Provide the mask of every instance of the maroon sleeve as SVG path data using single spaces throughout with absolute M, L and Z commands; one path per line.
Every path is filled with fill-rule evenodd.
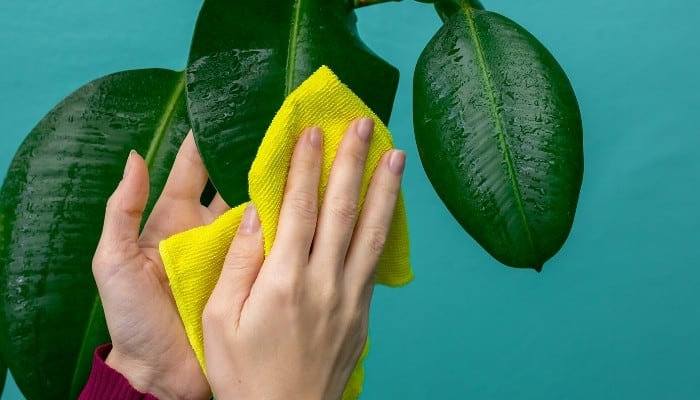
M 150 393 L 143 393 L 134 388 L 123 375 L 106 364 L 105 360 L 112 347 L 110 343 L 97 348 L 94 355 L 92 370 L 90 376 L 86 385 L 79 397 L 80 400 L 159 400 Z

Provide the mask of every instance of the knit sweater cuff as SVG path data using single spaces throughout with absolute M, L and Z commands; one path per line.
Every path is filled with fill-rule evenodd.
M 105 362 L 107 356 L 113 347 L 110 343 L 99 347 L 95 351 L 91 374 L 85 387 L 80 395 L 79 400 L 158 400 L 153 394 L 143 393 L 134 388 L 122 374 L 108 366 Z

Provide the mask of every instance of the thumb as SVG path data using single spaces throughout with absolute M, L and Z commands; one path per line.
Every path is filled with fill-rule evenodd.
M 123 177 L 118 186 L 107 202 L 103 229 L 96 255 L 106 252 L 112 257 L 117 257 L 121 259 L 130 257 L 130 252 L 138 249 L 138 239 L 142 216 L 148 199 L 149 191 L 149 180 L 147 167 L 142 157 L 132 149 L 126 163 Z
M 229 315 L 237 326 L 244 305 L 250 293 L 264 260 L 263 239 L 260 220 L 255 206 L 251 203 L 247 206 L 237 232 L 232 242 L 225 260 L 219 280 L 209 301 L 210 303 L 214 302 L 219 304 L 209 304 L 216 309 L 228 309 Z

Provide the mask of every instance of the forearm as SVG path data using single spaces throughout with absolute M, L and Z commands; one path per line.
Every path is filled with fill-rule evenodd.
M 107 356 L 113 347 L 109 344 L 97 348 L 94 355 L 92 371 L 85 387 L 79 397 L 79 400 L 110 400 L 114 399 L 125 400 L 158 400 L 155 396 L 149 393 L 144 393 L 139 391 L 132 386 L 126 377 L 105 363 Z

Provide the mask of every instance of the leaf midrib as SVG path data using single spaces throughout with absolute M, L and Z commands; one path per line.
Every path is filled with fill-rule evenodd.
M 82 339 L 81 344 L 80 350 L 76 359 L 74 369 L 73 376 L 71 380 L 70 393 L 78 393 L 76 388 L 78 377 L 77 373 L 78 373 L 79 362 L 83 357 L 86 350 L 85 345 L 84 345 L 87 340 L 88 333 L 90 332 L 95 319 L 95 315 L 98 308 L 99 301 L 99 295 L 96 295 L 91 308 L 90 317 L 85 329 Z
M 175 113 L 175 111 L 178 101 L 184 92 L 185 86 L 185 72 L 181 70 L 180 76 L 173 92 L 167 102 L 164 111 L 164 113 L 158 123 L 145 158 L 146 163 L 150 170 L 153 164 L 155 156 L 165 135 Z
M 178 101 L 184 93 L 185 85 L 185 71 L 180 71 L 180 76 L 172 93 L 168 99 L 162 115 L 157 124 L 146 154 L 145 159 L 148 169 L 151 170 L 157 153 L 170 125 L 176 109 Z M 81 346 L 74 369 L 73 377 L 71 381 L 71 392 L 75 392 L 75 387 L 77 384 L 78 361 L 84 357 L 86 349 L 84 345 L 95 319 L 95 315 L 98 311 L 98 306 L 100 301 L 99 294 L 97 294 L 92 305 L 89 319 L 82 337 Z M 86 350 L 92 351 L 90 348 Z
M 302 0 L 295 0 L 293 4 L 293 16 L 291 22 L 287 52 L 287 56 L 285 74 L 285 85 L 284 94 L 285 98 L 289 95 L 294 88 L 295 70 L 297 51 L 297 46 L 296 46 L 299 28 L 301 13 L 301 4 Z
M 517 206 L 529 243 L 534 255 L 536 251 L 530 228 L 524 208 L 522 197 L 517 178 L 515 174 L 515 169 L 508 145 L 507 146 L 505 135 L 505 129 L 502 116 L 497 104 L 494 86 L 489 69 L 486 63 L 486 59 L 477 30 L 472 8 L 468 5 L 462 4 L 470 30 L 473 43 L 476 52 L 478 65 L 480 70 L 482 79 L 487 93 L 493 119 L 496 123 L 496 127 L 499 142 L 502 147 L 508 174 L 516 201 Z

